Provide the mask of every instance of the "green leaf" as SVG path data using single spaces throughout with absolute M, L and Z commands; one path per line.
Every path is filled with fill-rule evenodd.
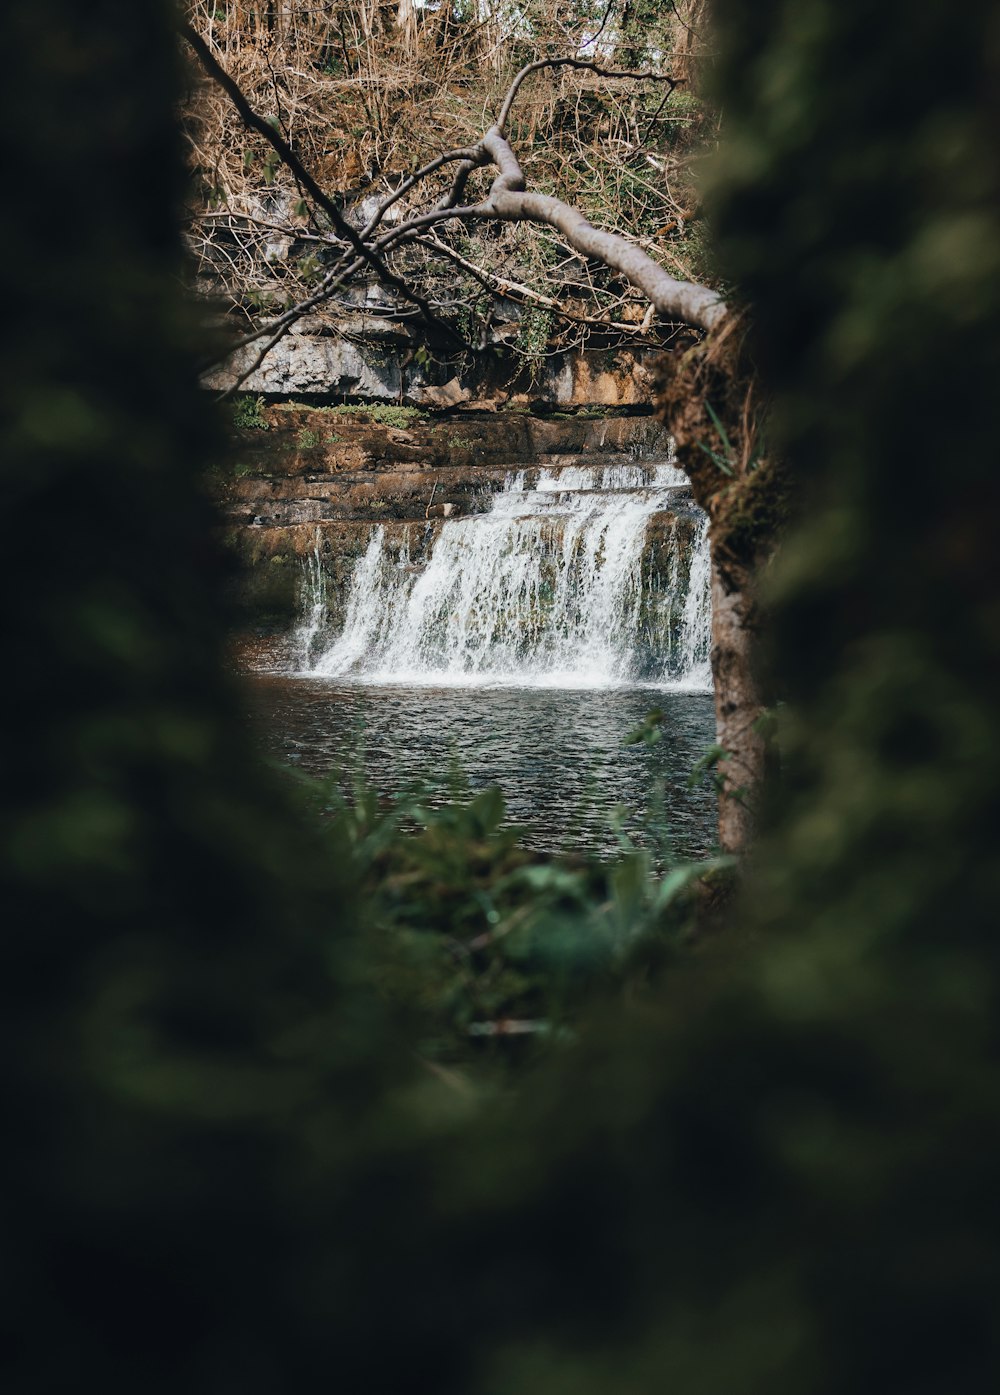
M 580 874 L 553 862 L 527 866 L 519 869 L 507 880 L 506 885 L 521 884 L 536 893 L 548 893 L 561 897 L 569 897 L 582 901 L 586 898 L 586 889 L 584 880 Z
M 697 446 L 707 455 L 708 455 L 721 471 L 729 477 L 733 477 L 734 472 L 727 462 L 716 452 L 712 450 L 701 442 L 696 442 Z
M 705 752 L 694 765 L 688 779 L 688 788 L 694 788 L 699 782 L 701 777 L 710 770 L 721 760 L 728 759 L 731 753 L 724 747 L 716 743 L 707 748 Z
M 632 745 L 641 743 L 650 746 L 658 744 L 662 738 L 661 728 L 665 718 L 665 713 L 661 709 L 653 708 L 645 717 L 642 723 L 631 731 L 624 739 L 623 745 Z
M 653 913 L 661 913 L 686 888 L 694 881 L 710 872 L 735 866 L 737 861 L 734 857 L 725 856 L 705 861 L 684 865 L 675 869 L 661 881 L 653 899 Z
M 497 786 L 490 786 L 479 794 L 469 806 L 469 812 L 483 834 L 490 834 L 496 830 L 503 818 L 505 810 L 505 802 L 501 789 Z
M 613 900 L 621 924 L 628 924 L 637 920 L 643 907 L 650 884 L 650 856 L 642 849 L 621 858 L 610 878 Z
M 727 433 L 723 424 L 711 404 L 706 397 L 705 407 L 716 429 L 725 450 L 725 457 L 721 457 L 704 446 L 700 446 L 728 476 L 732 476 L 734 472 L 732 465 L 735 455 Z

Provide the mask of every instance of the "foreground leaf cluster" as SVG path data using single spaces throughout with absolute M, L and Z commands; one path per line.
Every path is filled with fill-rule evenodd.
M 458 788 L 447 803 L 427 789 L 382 800 L 359 772 L 356 762 L 351 780 L 302 781 L 341 865 L 351 867 L 363 930 L 362 953 L 371 985 L 425 1057 L 470 1065 L 518 1063 L 544 1055 L 553 1042 L 571 1042 L 588 1010 L 614 996 L 646 990 L 689 944 L 707 900 L 723 900 L 730 859 L 662 866 L 657 848 L 640 846 L 621 832 L 622 852 L 612 859 L 590 856 L 548 857 L 525 848 L 522 828 L 506 825 L 503 793 L 494 785 L 473 796 Z

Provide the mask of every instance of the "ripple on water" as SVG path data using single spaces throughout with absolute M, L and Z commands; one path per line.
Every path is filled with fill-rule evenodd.
M 284 675 L 248 675 L 253 718 L 270 753 L 320 777 L 340 767 L 361 738 L 366 775 L 380 794 L 393 795 L 415 782 L 424 782 L 446 799 L 451 768 L 456 757 L 474 791 L 497 783 L 505 793 L 509 823 L 531 825 L 525 841 L 533 847 L 553 851 L 570 847 L 611 853 L 617 845 L 609 824 L 616 805 L 643 813 L 655 784 L 662 780 L 666 813 L 676 854 L 687 859 L 709 853 L 715 843 L 715 802 L 709 787 L 688 788 L 690 771 L 714 739 L 713 698 L 708 692 L 629 687 L 591 689 L 511 686 L 367 685 Z M 662 739 L 656 746 L 624 745 L 624 740 L 654 706 L 663 710 Z

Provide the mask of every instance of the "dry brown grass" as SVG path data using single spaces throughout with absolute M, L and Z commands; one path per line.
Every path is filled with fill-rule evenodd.
M 614 60 L 614 20 L 589 47 L 587 26 L 540 6 L 529 24 L 508 8 L 483 9 L 480 22 L 462 21 L 449 1 L 435 10 L 414 11 L 411 0 L 376 5 L 373 0 L 282 0 L 268 5 L 190 0 L 189 18 L 256 111 L 274 123 L 324 189 L 355 223 L 407 173 L 445 150 L 466 145 L 489 126 L 517 67 L 543 53 L 585 51 Z M 690 232 L 695 199 L 690 164 L 712 126 L 691 90 L 696 87 L 701 0 L 686 0 L 663 18 L 664 47 L 656 62 L 687 81 L 674 97 L 647 85 L 615 84 L 573 69 L 534 77 L 520 92 L 510 131 L 530 186 L 574 202 L 593 223 L 632 235 L 679 278 L 705 279 Z M 342 248 L 261 136 L 247 132 L 222 91 L 195 74 L 184 115 L 193 172 L 189 233 L 202 287 L 220 298 L 232 317 L 250 331 L 311 295 Z M 500 342 L 530 358 L 589 341 L 627 343 L 643 334 L 645 303 L 635 291 L 579 256 L 550 229 L 510 225 L 446 226 L 399 247 L 388 257 L 394 272 L 408 279 L 473 348 Z M 316 328 L 347 332 L 364 291 L 349 285 L 314 309 Z M 422 186 L 396 203 L 385 226 L 431 204 L 448 186 L 447 169 L 432 190 Z M 484 192 L 486 173 L 470 178 L 470 195 Z M 383 295 L 374 299 L 399 316 Z

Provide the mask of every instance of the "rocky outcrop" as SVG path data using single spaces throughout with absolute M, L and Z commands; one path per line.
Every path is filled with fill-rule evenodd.
M 649 404 L 651 387 L 648 365 L 655 355 L 621 349 L 553 355 L 531 364 L 511 360 L 509 356 L 485 353 L 462 365 L 443 361 L 416 362 L 410 339 L 383 327 L 381 333 L 361 318 L 356 326 L 346 325 L 336 335 L 315 322 L 303 320 L 269 352 L 262 366 L 249 375 L 241 390 L 275 397 L 320 396 L 333 401 L 352 399 L 440 408 L 464 404 L 485 410 L 531 404 L 560 409 L 594 406 L 625 407 Z M 205 375 L 204 386 L 224 391 L 255 361 L 260 344 L 251 344 Z

